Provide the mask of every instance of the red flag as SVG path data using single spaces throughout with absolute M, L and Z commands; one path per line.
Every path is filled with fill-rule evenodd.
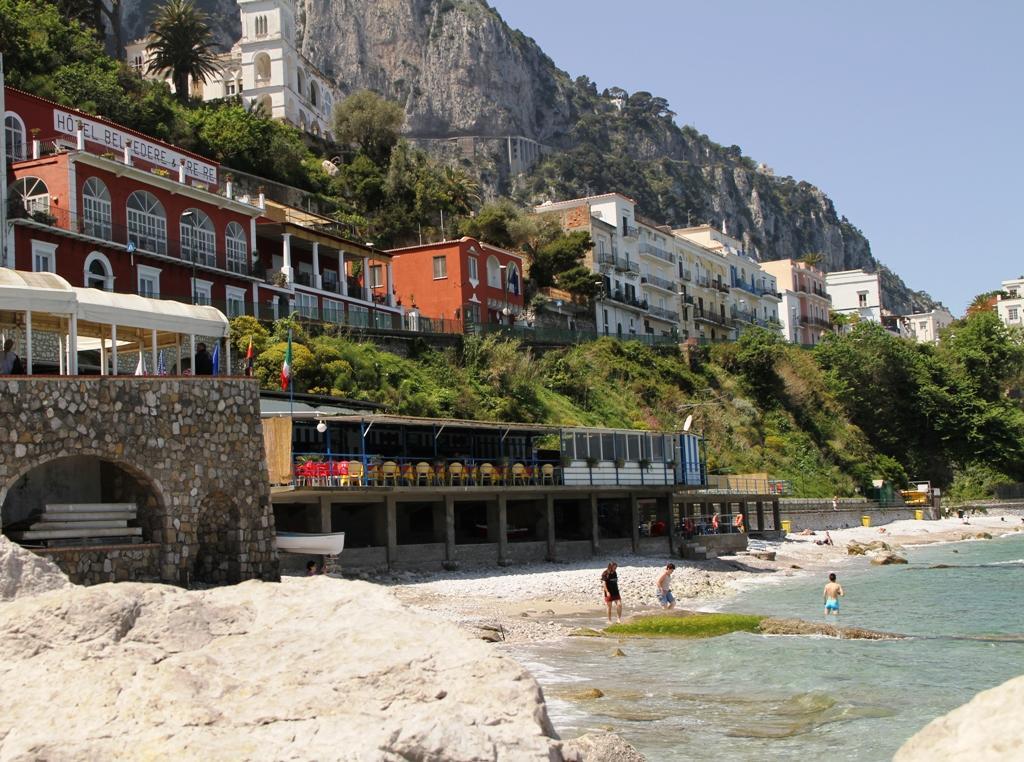
M 254 358 L 254 354 L 252 336 L 250 336 L 248 347 L 245 357 L 245 374 L 248 376 L 252 376 L 253 372 Z

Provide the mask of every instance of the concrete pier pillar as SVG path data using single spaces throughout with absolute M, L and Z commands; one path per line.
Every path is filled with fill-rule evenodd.
M 632 551 L 636 553 L 639 549 L 640 540 L 639 531 L 640 516 L 639 511 L 639 503 L 638 498 L 635 493 L 631 493 L 629 500 L 630 505 L 631 525 Z
M 782 527 L 781 520 L 781 516 L 780 503 L 778 499 L 772 500 L 773 528 L 777 531 L 781 531 Z
M 397 561 L 398 554 L 397 547 L 397 500 L 395 496 L 390 495 L 385 498 L 385 515 L 387 560 L 390 569 Z
M 757 527 L 758 531 L 765 531 L 765 520 L 764 505 L 762 501 L 758 501 L 755 505 L 757 520 Z
M 447 562 L 455 562 L 455 502 L 454 497 L 450 495 L 446 495 L 444 501 L 444 506 L 445 518 L 444 522 L 445 534 L 445 556 Z
M 553 561 L 557 560 L 557 550 L 555 530 L 555 517 L 554 498 L 553 494 L 549 493 L 546 496 L 546 505 L 545 505 L 547 529 L 547 561 Z
M 591 534 L 592 551 L 594 555 L 599 555 L 600 551 L 599 523 L 598 510 L 598 501 L 596 493 L 590 493 L 590 500 Z
M 673 507 L 671 494 L 667 496 L 658 498 L 659 512 L 664 511 L 666 518 L 666 533 L 668 538 L 669 554 L 674 556 L 676 552 L 675 529 L 673 521 Z
M 508 562 L 508 538 L 507 515 L 507 497 L 503 494 L 499 494 L 497 498 L 498 549 L 498 563 L 502 565 Z
M 319 531 L 325 533 L 331 533 L 332 531 L 331 500 L 329 496 L 321 496 L 319 500 L 320 512 L 320 527 Z

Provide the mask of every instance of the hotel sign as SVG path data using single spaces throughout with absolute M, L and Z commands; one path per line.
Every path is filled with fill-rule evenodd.
M 126 145 L 130 145 L 131 154 L 136 158 L 162 167 L 176 174 L 179 165 L 184 165 L 185 175 L 213 186 L 217 185 L 217 168 L 213 165 L 179 153 L 168 147 L 159 143 L 147 140 L 105 124 L 62 111 L 54 108 L 54 127 L 58 132 L 74 137 L 80 123 L 86 140 L 103 146 L 121 155 Z

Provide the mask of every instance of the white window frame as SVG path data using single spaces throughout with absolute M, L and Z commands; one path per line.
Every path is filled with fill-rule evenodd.
M 472 255 L 468 257 L 468 280 L 475 289 L 479 284 L 478 261 L 477 257 Z
M 151 298 L 160 298 L 160 277 L 162 269 L 139 264 L 137 267 L 137 294 Z M 143 289 L 143 281 L 151 281 L 154 285 L 154 289 Z
M 32 262 L 32 272 L 45 272 L 56 273 L 56 256 L 57 244 L 33 239 L 31 242 Z
M 247 292 L 246 288 L 225 285 L 226 303 L 226 314 L 228 318 L 232 318 L 247 314 L 245 305 Z
M 112 203 L 109 190 L 104 182 L 98 177 L 88 177 L 83 185 L 82 198 L 82 211 L 83 233 L 107 241 L 112 240 Z
M 344 324 L 344 318 L 345 314 L 344 307 L 344 303 L 339 301 L 324 298 L 322 301 L 323 321 L 334 323 L 339 325 Z
M 385 284 L 384 281 L 384 265 L 378 264 L 370 265 L 370 276 L 371 288 L 383 288 Z
M 487 285 L 492 288 L 503 289 L 500 264 L 496 256 L 491 255 L 487 257 L 486 265 Z
M 226 226 L 225 237 L 226 267 L 228 271 L 248 274 L 249 249 L 247 236 L 244 229 L 238 222 L 232 221 Z
M 213 282 L 196 278 L 190 279 L 191 293 L 194 304 L 208 306 L 212 305 L 212 290 Z
M 348 304 L 348 325 L 363 327 L 369 327 L 369 308 L 361 305 Z
M 6 153 L 8 158 L 14 161 L 18 161 L 26 159 L 28 155 L 27 150 L 27 131 L 24 122 L 17 113 L 9 111 L 4 111 L 4 142 L 3 149 Z M 9 144 L 9 131 L 12 140 L 16 131 L 19 133 L 17 137 L 20 143 L 20 150 L 15 152 Z M 17 124 L 9 126 L 7 120 L 12 120 Z
M 163 255 L 167 255 L 167 216 L 163 205 L 155 195 L 146 190 L 136 190 L 130 194 L 126 202 L 126 210 L 129 242 L 133 243 L 138 250 Z M 132 199 L 139 199 L 138 209 L 131 208 Z
M 211 267 L 216 267 L 216 231 L 212 219 L 202 210 L 195 208 L 190 208 L 184 211 L 192 214 L 186 218 L 184 212 L 179 220 L 179 234 L 181 259 Z
M 446 255 L 438 255 L 433 257 L 432 263 L 433 271 L 433 279 L 436 280 L 447 279 L 448 275 L 447 270 L 447 259 Z M 439 263 L 441 264 L 440 271 L 440 275 L 439 272 Z
M 314 320 L 318 320 L 318 301 L 315 295 L 297 291 L 295 295 L 295 306 L 300 315 L 308 319 Z
M 98 251 L 93 251 L 87 257 L 84 263 L 83 270 L 83 285 L 90 288 L 90 278 L 94 276 L 90 271 L 92 263 L 97 261 L 102 264 L 107 273 L 104 279 L 103 291 L 113 291 L 114 287 L 114 278 L 112 265 L 106 255 Z
M 1018 321 L 1019 317 L 1018 307 L 1008 307 L 1008 320 L 1013 321 Z
M 35 176 L 26 176 L 15 180 L 12 184 L 24 210 L 29 213 L 40 212 L 48 215 L 50 211 L 50 196 L 48 187 L 43 179 Z M 31 196 L 28 191 L 34 191 Z

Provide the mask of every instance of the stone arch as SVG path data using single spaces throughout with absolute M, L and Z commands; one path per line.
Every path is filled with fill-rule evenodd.
M 9 530 L 23 525 L 44 508 L 47 503 L 131 502 L 139 506 L 135 525 L 141 528 L 143 542 L 162 542 L 163 519 L 169 509 L 164 487 L 143 469 L 125 460 L 85 448 L 74 453 L 39 460 L 27 456 L 23 466 L 0 486 L 0 531 L 6 534 Z
M 260 52 L 254 57 L 255 79 L 259 82 L 264 82 L 271 79 L 271 57 L 265 52 Z
M 207 584 L 233 584 L 241 581 L 242 541 L 246 528 L 243 524 L 242 512 L 236 499 L 221 491 L 215 491 L 206 495 L 198 504 L 198 514 L 195 518 L 195 546 L 192 564 L 192 581 Z

